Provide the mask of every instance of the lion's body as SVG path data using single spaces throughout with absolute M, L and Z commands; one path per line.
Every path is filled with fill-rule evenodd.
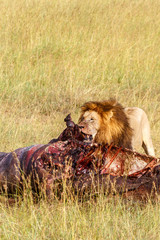
M 147 154 L 150 155 L 155 156 L 155 154 L 151 137 L 150 131 L 150 127 L 148 119 L 146 114 L 142 109 L 135 107 L 127 107 L 126 109 L 125 107 L 125 112 L 129 120 L 130 125 L 133 130 L 133 134 L 132 143 L 133 149 L 138 149 L 141 145 Z
M 83 127 L 82 131 L 87 134 L 91 134 L 93 138 L 94 142 L 103 144 L 108 143 L 108 144 L 112 143 L 118 146 L 127 148 L 132 149 L 137 149 L 137 147 L 142 146 L 147 154 L 154 156 L 154 151 L 152 141 L 150 135 L 150 129 L 149 122 L 147 116 L 143 110 L 139 108 L 123 108 L 121 104 L 118 103 L 114 100 L 108 100 L 110 101 L 94 102 L 95 101 L 85 103 L 81 108 L 81 114 L 79 120 L 79 126 Z

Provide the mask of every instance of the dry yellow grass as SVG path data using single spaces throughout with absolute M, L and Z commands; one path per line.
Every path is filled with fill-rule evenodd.
M 26 146 L 36 143 L 46 143 L 52 138 L 58 136 L 65 126 L 63 120 L 66 115 L 71 112 L 73 119 L 77 121 L 79 112 L 79 108 L 82 103 L 89 100 L 102 100 L 111 97 L 115 97 L 125 106 L 138 106 L 145 110 L 150 120 L 152 137 L 157 156 L 160 156 L 160 108 L 159 104 L 160 96 L 160 1 L 156 0 L 93 0 L 19 0 L 0 0 L 0 102 L 0 151 L 10 151 L 22 146 Z M 50 208 L 46 205 L 41 208 L 31 206 L 31 210 L 16 207 L 8 210 L 2 204 L 0 215 L 2 239 L 26 239 L 50 239 L 157 239 L 159 206 L 151 206 L 145 209 L 135 208 L 135 213 L 131 208 L 121 211 L 119 209 L 121 205 L 116 206 L 115 210 L 111 211 L 112 204 L 105 210 L 91 205 L 87 210 L 74 205 L 67 208 L 66 212 L 63 211 L 64 204 L 58 204 L 57 212 L 51 207 L 52 211 L 48 213 Z M 67 232 L 60 219 L 66 215 L 71 217 L 67 219 Z M 98 209 L 97 213 L 93 213 L 93 209 Z M 48 232 L 43 225 L 47 225 Z

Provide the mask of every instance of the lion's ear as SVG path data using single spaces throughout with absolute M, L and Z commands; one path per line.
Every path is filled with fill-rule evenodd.
M 111 109 L 108 113 L 108 120 L 110 120 L 113 116 L 113 111 Z
M 107 121 L 111 120 L 111 119 L 113 116 L 113 112 L 114 111 L 110 110 L 106 112 L 105 112 L 103 116 Z

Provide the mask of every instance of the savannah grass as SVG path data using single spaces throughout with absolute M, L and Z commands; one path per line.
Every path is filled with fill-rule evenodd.
M 81 104 L 89 100 L 102 100 L 114 97 L 125 106 L 135 106 L 143 108 L 146 112 L 150 121 L 152 137 L 156 155 L 160 157 L 160 108 L 159 104 L 160 96 L 160 0 L 153 0 L 58 0 L 0 0 L 0 105 L 0 151 L 11 151 L 19 147 L 27 146 L 37 143 L 47 143 L 51 139 L 58 136 L 65 127 L 63 120 L 68 113 L 72 114 L 73 121 L 77 121 Z M 144 206 L 139 203 L 125 203 L 119 199 L 111 201 L 100 195 L 96 201 L 89 200 L 82 204 L 77 201 L 55 201 L 49 204 L 44 200 L 37 204 L 33 204 L 30 198 L 7 208 L 3 202 L 0 206 L 0 239 L 159 239 L 159 221 L 160 211 L 159 204 L 150 202 Z

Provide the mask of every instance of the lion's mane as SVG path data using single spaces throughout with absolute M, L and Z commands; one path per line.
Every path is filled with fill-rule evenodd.
M 133 133 L 131 127 L 130 127 L 128 119 L 124 111 L 124 107 L 115 100 L 111 99 L 107 101 L 100 101 L 102 102 L 94 101 L 86 102 L 81 108 L 81 114 L 79 120 L 79 122 L 81 122 L 83 118 L 84 113 L 87 111 L 93 111 L 97 112 L 100 117 L 100 128 L 99 128 L 95 137 L 95 142 L 103 144 L 109 143 L 110 144 L 111 142 L 116 145 L 132 149 L 132 137 Z

